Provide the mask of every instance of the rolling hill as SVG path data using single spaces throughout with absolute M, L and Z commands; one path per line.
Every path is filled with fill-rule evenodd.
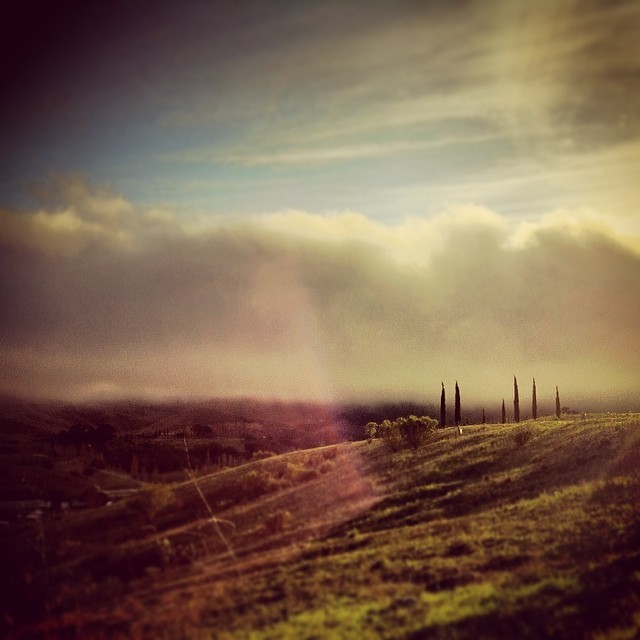
M 120 502 L 57 519 L 6 526 L 1 533 L 2 562 L 12 586 L 2 596 L 5 632 L 12 638 L 497 638 L 633 638 L 640 626 L 640 414 L 592 414 L 540 419 L 515 425 L 478 425 L 465 428 L 461 437 L 455 429 L 440 430 L 420 449 L 391 452 L 382 441 L 348 443 L 287 453 L 169 485 L 151 486 Z

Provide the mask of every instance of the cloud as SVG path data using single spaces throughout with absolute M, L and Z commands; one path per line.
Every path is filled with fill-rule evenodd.
M 13 203 L 26 202 L 18 187 L 47 171 L 81 168 L 101 180 L 110 180 L 137 201 L 172 200 L 176 206 L 246 212 L 258 206 L 271 211 L 294 207 L 316 211 L 351 208 L 388 218 L 441 210 L 453 203 L 478 202 L 503 213 L 533 215 L 558 207 L 609 207 L 635 216 L 638 204 L 636 182 L 640 140 L 637 19 L 638 3 L 562 0 L 552 3 L 492 0 L 488 2 L 369 2 L 366 8 L 341 2 L 305 3 L 268 3 L 163 5 L 153 9 L 106 10 L 82 12 L 61 32 L 69 38 L 49 34 L 45 43 L 55 45 L 45 57 L 34 48 L 28 73 L 16 74 L 24 91 L 5 105 L 7 149 L 1 168 L 5 197 Z M 91 231 L 88 202 L 82 220 L 88 238 L 106 227 L 104 219 Z M 183 187 L 197 181 L 211 186 L 197 194 Z M 56 222 L 75 225 L 75 211 Z M 411 195 L 426 188 L 426 198 Z M 85 33 L 93 34 L 83 48 Z
M 33 211 L 0 210 L 0 236 L 5 244 L 11 247 L 32 249 L 45 254 L 56 254 L 68 256 L 77 256 L 93 248 L 101 250 L 108 246 L 121 251 L 140 247 L 141 243 L 155 241 L 158 234 L 173 234 L 176 230 L 176 218 L 172 213 L 161 209 L 148 209 L 141 211 L 122 196 L 107 188 L 98 189 L 90 186 L 83 176 L 73 174 L 55 179 L 50 188 L 43 190 L 42 198 L 56 204 Z
M 282 165 L 310 165 L 332 163 L 357 159 L 369 159 L 454 146 L 469 145 L 495 140 L 495 135 L 482 135 L 461 137 L 439 137 L 433 140 L 413 141 L 398 141 L 383 143 L 364 143 L 347 145 L 326 146 L 282 148 L 271 152 L 257 153 L 249 151 L 232 153 L 221 152 L 215 148 L 190 150 L 164 155 L 164 159 L 170 161 L 175 160 L 188 163 L 196 163 L 233 164 L 249 166 Z
M 4 346 L 0 362 L 4 391 L 79 400 L 102 396 L 170 397 L 175 396 L 252 395 L 324 399 L 408 397 L 433 399 L 441 379 L 461 381 L 468 400 L 486 401 L 508 395 L 510 375 L 535 376 L 541 388 L 560 385 L 570 397 L 593 399 L 632 391 L 639 383 L 640 246 L 622 243 L 614 229 L 582 215 L 559 211 L 535 223 L 514 224 L 486 208 L 467 206 L 448 211 L 432 219 L 410 219 L 391 227 L 350 212 L 321 215 L 293 210 L 233 220 L 217 218 L 195 225 L 170 214 L 154 215 L 111 193 L 74 188 L 63 207 L 29 213 L 3 212 L 0 217 L 0 298 L 0 334 Z
M 257 177 L 288 177 L 295 185 L 284 192 L 257 187 L 254 196 L 268 208 L 353 208 L 382 215 L 418 214 L 469 201 L 479 202 L 505 213 L 530 217 L 558 207 L 592 207 L 633 217 L 640 205 L 635 180 L 640 154 L 638 43 L 635 34 L 639 14 L 636 2 L 578 3 L 573 0 L 541 4 L 498 0 L 487 3 L 449 3 L 446 8 L 405 2 L 394 10 L 377 3 L 366 11 L 353 11 L 336 2 L 296 13 L 280 25 L 253 26 L 251 51 L 231 49 L 224 65 L 195 64 L 194 76 L 200 79 L 169 105 L 162 119 L 167 131 L 209 131 L 210 138 L 186 135 L 154 156 L 164 171 L 233 174 L 249 181 Z M 238 195 L 229 191 L 227 202 L 239 202 Z
M 236 48 L 228 52 L 232 62 L 208 71 L 205 63 L 194 60 L 197 76 L 203 79 L 212 72 L 216 82 L 202 82 L 190 88 L 181 110 L 165 113 L 165 123 L 184 127 L 251 119 L 249 145 L 284 137 L 304 144 L 310 140 L 337 139 L 342 135 L 456 118 L 477 117 L 506 126 L 515 137 L 532 134 L 546 136 L 559 125 L 586 125 L 588 120 L 609 118 L 634 97 L 628 82 L 633 80 L 636 66 L 628 52 L 638 49 L 633 27 L 639 14 L 633 2 L 586 5 L 567 0 L 558 3 L 531 6 L 523 2 L 494 1 L 486 5 L 462 3 L 439 12 L 406 4 L 396 11 L 353 11 L 336 2 L 305 11 L 294 20 L 280 25 L 269 37 L 252 31 L 255 43 L 250 55 Z M 272 38 L 281 38 L 275 47 Z

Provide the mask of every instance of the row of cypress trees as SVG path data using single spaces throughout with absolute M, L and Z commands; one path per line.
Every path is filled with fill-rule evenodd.
M 514 422 L 518 423 L 520 420 L 520 415 L 519 396 L 518 385 L 516 376 L 514 374 L 514 398 L 513 402 L 514 408 Z M 537 392 L 535 378 L 533 378 L 532 393 L 532 416 L 535 421 L 537 418 Z M 555 404 L 555 412 L 557 417 L 560 418 L 561 412 L 561 406 L 558 387 L 556 385 Z M 504 397 L 502 403 L 502 424 L 506 423 L 506 415 Z
M 454 421 L 460 431 L 461 413 L 460 388 L 456 380 L 455 387 Z M 439 426 L 443 429 L 446 425 L 447 420 L 446 411 L 446 396 L 444 383 L 442 382 L 440 405 L 440 415 Z M 514 422 L 520 423 L 520 413 L 519 390 L 516 376 L 514 374 L 514 397 L 513 401 L 514 411 Z M 537 392 L 535 378 L 533 378 L 532 395 L 532 416 L 535 421 L 537 418 Z M 561 414 L 561 406 L 558 388 L 556 385 L 555 410 L 556 416 L 559 418 Z M 504 398 L 502 398 L 501 419 L 502 424 L 506 424 L 506 410 Z M 485 421 L 485 414 L 483 408 L 483 424 Z
M 455 383 L 455 394 L 454 417 L 455 423 L 460 431 L 461 413 L 461 409 L 460 392 L 457 380 Z M 446 397 L 444 383 L 442 382 L 441 398 L 440 405 L 440 415 L 439 426 L 443 429 L 446 425 Z

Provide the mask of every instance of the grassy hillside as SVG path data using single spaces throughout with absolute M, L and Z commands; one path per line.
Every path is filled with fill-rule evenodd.
M 9 527 L 1 533 L 0 545 L 13 587 L 3 596 L 5 626 L 12 637 L 127 638 L 542 638 L 633 638 L 640 626 L 640 415 L 608 414 L 541 420 L 514 425 L 489 425 L 439 431 L 422 448 L 391 453 L 381 441 L 345 444 L 276 456 L 179 484 L 150 489 L 116 504 L 75 514 L 63 520 Z

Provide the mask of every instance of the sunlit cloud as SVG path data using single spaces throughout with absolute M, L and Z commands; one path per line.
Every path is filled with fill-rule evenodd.
M 486 208 L 468 204 L 427 219 L 411 218 L 390 227 L 352 211 L 323 215 L 290 210 L 236 219 L 214 218 L 192 224 L 166 212 L 161 217 L 133 206 L 113 224 L 114 194 L 67 190 L 65 208 L 1 214 L 2 272 L 0 294 L 6 303 L 0 321 L 4 391 L 66 398 L 129 395 L 148 397 L 247 395 L 324 399 L 423 397 L 443 379 L 459 378 L 469 399 L 498 395 L 514 371 L 556 384 L 579 397 L 596 399 L 601 392 L 623 395 L 638 385 L 640 336 L 636 323 L 640 308 L 640 247 L 621 242 L 619 234 L 603 219 L 577 211 L 553 212 L 535 222 L 515 223 Z M 90 217 L 100 232 L 83 222 Z

